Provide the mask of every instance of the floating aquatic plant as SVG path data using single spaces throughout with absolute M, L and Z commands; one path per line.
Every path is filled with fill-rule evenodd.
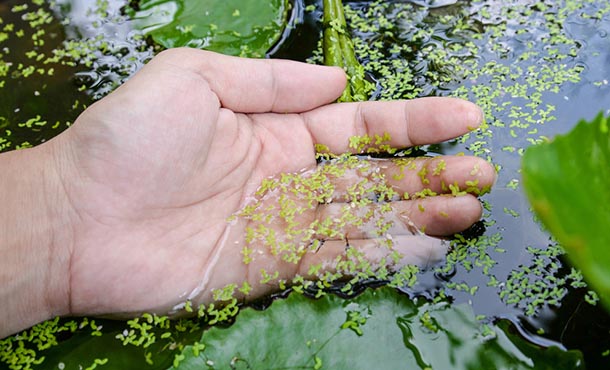
M 603 205 L 610 204 L 610 193 L 607 188 L 610 183 L 610 134 L 608 118 L 601 113 L 591 122 L 581 121 L 568 135 L 555 137 L 553 141 L 528 148 L 523 159 L 523 179 L 525 189 L 536 213 L 544 224 L 555 236 L 563 248 L 567 250 L 569 258 L 583 271 L 587 280 L 598 292 L 602 301 L 610 308 L 610 253 L 608 249 L 610 238 L 605 228 L 610 222 L 610 209 Z
M 431 304 L 421 300 L 411 300 L 390 288 L 370 290 L 347 302 L 333 294 L 314 300 L 292 293 L 287 299 L 276 301 L 265 312 L 257 312 L 251 309 L 244 310 L 230 328 L 213 328 L 203 334 L 199 342 L 192 346 L 186 346 L 173 368 L 182 369 L 276 368 L 333 369 L 339 368 L 370 369 L 383 364 L 384 368 L 436 369 L 497 368 L 526 369 L 577 369 L 584 368 L 581 356 L 578 352 L 565 352 L 556 348 L 541 349 L 512 334 L 508 323 L 503 322 L 499 325 L 481 323 L 476 320 L 470 307 L 465 305 L 451 306 L 445 303 Z
M 358 59 L 367 73 L 374 78 L 378 88 L 373 94 L 374 99 L 410 98 L 429 95 L 453 95 L 473 100 L 484 108 L 489 125 L 461 140 L 452 151 L 466 151 L 494 161 L 501 167 L 498 187 L 509 192 L 514 200 L 521 185 L 518 172 L 510 163 L 522 155 L 526 146 L 543 141 L 553 123 L 557 123 L 555 103 L 568 86 L 580 81 L 583 68 L 581 53 L 583 46 L 565 30 L 564 23 L 598 22 L 607 16 L 610 5 L 594 1 L 538 1 L 535 6 L 523 1 L 476 1 L 433 10 L 406 2 L 376 1 L 364 3 L 350 2 L 345 9 L 346 22 L 349 26 Z M 484 198 L 485 212 L 484 220 L 478 227 L 488 231 L 457 236 L 444 263 L 435 268 L 436 274 L 446 281 L 431 295 L 441 302 L 444 298 L 476 295 L 479 300 L 487 288 L 508 304 L 513 304 L 532 316 L 547 305 L 560 303 L 570 287 L 583 288 L 584 283 L 575 269 L 567 277 L 559 274 L 561 250 L 554 244 L 534 245 L 526 250 L 525 263 L 515 267 L 508 273 L 495 267 L 506 250 L 524 247 L 520 245 L 505 245 L 505 228 L 528 221 L 528 211 L 511 204 L 490 204 L 489 198 Z M 142 346 L 152 341 L 148 319 L 127 322 L 117 330 L 106 324 L 101 328 L 98 319 L 93 329 L 88 319 L 44 323 L 28 331 L 0 342 L 4 362 L 16 368 L 32 367 L 34 362 L 44 361 L 42 366 L 54 366 L 61 362 L 62 345 L 83 348 L 81 360 L 63 364 L 109 367 L 119 363 L 137 364 L 139 359 L 169 366 L 175 359 L 187 357 L 179 350 L 186 344 L 198 340 L 204 323 L 229 318 L 236 310 L 229 304 L 226 311 L 219 305 L 190 307 L 203 321 L 187 320 L 175 322 L 176 329 L 156 328 L 154 343 L 142 351 Z M 93 39 L 67 42 L 59 59 L 53 61 L 46 70 L 45 76 L 57 75 L 62 61 L 94 69 L 99 56 L 112 54 L 104 40 Z M 37 111 L 16 120 L 0 119 L 0 151 L 33 145 L 38 141 L 21 139 L 17 130 L 30 131 L 57 125 L 57 121 Z M 5 54 L 0 59 L 0 89 L 8 83 L 7 77 L 14 71 L 19 80 L 30 81 L 43 75 L 26 63 L 20 68 Z M 366 311 L 345 312 L 345 331 L 356 336 L 358 331 L 367 334 Z M 13 8 L 36 23 L 49 18 L 34 7 L 42 4 L 42 0 Z M 1 24 L 0 42 L 28 35 L 29 28 L 12 27 L 6 23 Z M 292 281 L 295 291 L 320 292 L 328 288 L 323 283 L 319 286 L 301 276 Z M 402 275 L 392 274 L 397 286 L 417 286 L 418 272 L 412 268 Z M 433 332 L 438 328 L 431 313 L 418 319 L 424 327 Z M 32 42 L 48 44 L 52 41 L 32 28 Z M 74 326 L 74 339 L 86 337 L 90 347 L 77 341 L 62 342 Z M 196 342 L 191 351 L 195 357 L 204 350 L 205 343 Z M 478 285 L 472 277 L 481 274 L 488 279 L 487 287 Z M 313 367 L 328 364 L 322 356 L 313 357 Z M 275 280 L 277 271 L 266 271 L 262 279 Z M 82 110 L 84 101 L 70 102 L 76 112 Z M 101 0 L 99 9 L 91 14 L 110 13 Z M 52 332 L 66 323 L 71 325 L 54 337 Z M 42 53 L 29 53 L 33 65 Z M 346 284 L 346 291 L 352 291 L 358 279 Z M 512 224 L 501 221 L 505 205 L 508 218 Z M 362 184 L 354 193 L 363 192 L 369 184 Z M 600 50 L 599 57 L 592 53 L 588 61 L 605 56 Z M 608 84 L 601 80 L 594 83 L 601 89 Z M 387 277 L 385 270 L 377 269 L 378 277 Z M 595 302 L 595 293 L 588 293 L 587 300 Z M 247 294 L 251 286 L 236 286 Z M 37 335 L 45 349 L 37 350 Z M 406 158 L 402 172 L 413 163 Z M 545 289 L 540 286 L 545 281 L 551 282 Z M 317 60 L 322 64 L 322 47 Z M 326 274 L 329 281 L 337 278 L 331 274 Z M 462 190 L 452 187 L 451 191 L 457 194 Z M 506 137 L 510 143 L 498 145 Z M 314 268 L 311 275 L 322 274 Z M 66 127 L 65 120 L 58 127 Z
M 347 4 L 344 15 L 351 29 L 357 57 L 365 69 L 377 81 L 377 89 L 373 94 L 374 99 L 408 99 L 432 94 L 462 97 L 475 102 L 484 109 L 488 124 L 458 140 L 470 153 L 491 160 L 499 156 L 500 150 L 518 158 L 524 153 L 524 147 L 543 141 L 542 126 L 556 121 L 554 105 L 544 102 L 548 97 L 556 94 L 565 86 L 579 81 L 583 66 L 575 61 L 580 45 L 568 36 L 563 28 L 567 18 L 589 17 L 586 12 L 587 3 L 569 1 L 564 4 L 540 2 L 534 7 L 528 7 L 516 1 L 504 2 L 475 1 L 472 7 L 452 6 L 446 12 L 401 2 L 374 1 L 366 4 Z M 518 266 L 506 277 L 494 275 L 494 268 L 500 255 L 506 253 L 502 245 L 503 232 L 494 231 L 472 238 L 457 237 L 445 263 L 437 272 L 442 275 L 477 269 L 488 278 L 488 287 L 498 289 L 498 296 L 506 302 L 525 304 L 526 300 L 517 300 L 513 297 L 528 296 L 527 314 L 534 315 L 547 304 L 558 304 L 568 291 L 565 287 L 580 285 L 577 272 L 573 279 L 558 279 L 559 288 L 551 295 L 536 287 L 549 274 L 534 269 L 526 274 L 530 278 L 517 284 L 515 278 L 525 266 Z M 520 180 L 509 164 L 498 160 L 499 180 L 510 191 L 518 191 Z M 444 285 L 450 290 L 474 294 L 481 288 L 460 280 Z M 497 228 L 492 204 L 485 202 L 487 209 L 484 224 L 488 229 Z M 499 209 L 514 219 L 527 218 L 527 213 L 508 205 Z M 493 150 L 494 137 L 504 135 L 512 137 L 511 144 Z M 541 35 L 540 39 L 532 40 L 525 35 L 525 24 Z M 559 254 L 555 253 L 547 262 L 560 266 Z M 609 9 L 603 6 L 595 14 L 601 18 Z M 322 47 L 312 61 L 322 61 Z M 508 18 L 511 22 L 497 22 Z
M 404 215 L 402 220 L 397 218 L 391 202 L 407 199 L 415 199 L 438 195 L 427 187 L 412 195 L 397 192 L 388 180 L 402 178 L 409 172 L 420 177 L 423 185 L 430 184 L 430 178 L 440 176 L 447 164 L 441 160 L 431 172 L 423 171 L 424 167 L 413 158 L 403 157 L 411 150 L 401 151 L 388 145 L 391 138 L 387 134 L 373 136 L 359 136 L 350 138 L 350 148 L 357 153 L 394 154 L 391 159 L 380 160 L 366 156 L 349 154 L 333 155 L 322 145 L 317 146 L 320 164 L 313 169 L 297 173 L 284 173 L 279 176 L 263 180 L 253 199 L 230 219 L 230 223 L 246 224 L 245 243 L 242 247 L 243 262 L 247 265 L 255 263 L 259 255 L 268 255 L 298 267 L 306 255 L 317 254 L 327 240 L 342 241 L 345 245 L 345 252 L 307 267 L 307 279 L 316 278 L 317 282 L 306 282 L 299 276 L 290 282 L 276 272 L 261 270 L 260 285 L 292 286 L 296 291 L 315 286 L 321 288 L 316 294 L 323 294 L 325 289 L 341 279 L 352 277 L 351 281 L 343 286 L 343 291 L 349 294 L 353 285 L 362 280 L 371 279 L 386 280 L 396 287 L 401 284 L 412 285 L 415 281 L 416 266 L 403 261 L 418 261 L 410 255 L 426 252 L 415 246 L 427 238 L 430 244 L 440 244 L 438 240 L 425 236 Z M 369 238 L 375 241 L 377 258 L 373 260 L 358 248 L 350 248 L 350 235 L 345 230 L 358 235 L 356 239 Z M 489 190 L 478 187 L 476 182 L 471 182 L 464 190 L 452 183 L 455 197 L 469 192 L 479 194 Z M 319 211 L 319 206 L 337 203 L 337 212 L 321 218 L 314 217 Z M 412 247 L 408 246 L 409 242 L 396 237 L 404 234 L 411 236 Z M 350 184 L 345 189 L 337 187 L 337 182 L 349 180 Z M 396 168 L 387 174 L 381 169 L 386 167 Z
M 205 49 L 231 55 L 255 57 L 263 57 L 270 48 L 279 40 L 286 25 L 289 6 L 288 0 L 255 1 L 223 0 L 146 0 L 138 2 L 137 9 L 131 12 L 131 17 L 136 28 L 151 36 L 154 41 L 166 48 L 185 46 Z

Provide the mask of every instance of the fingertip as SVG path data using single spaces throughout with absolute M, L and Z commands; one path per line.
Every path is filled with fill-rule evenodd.
M 339 80 L 342 90 L 346 87 L 347 83 L 347 75 L 344 69 L 340 67 L 332 66 L 333 67 L 329 67 L 337 77 Z
M 477 105 L 467 100 L 459 98 L 448 97 L 448 98 L 437 98 L 433 101 L 437 102 L 440 99 L 444 100 L 444 108 L 443 112 L 445 115 L 443 120 L 445 123 L 453 126 L 456 134 L 463 134 L 477 129 L 482 126 L 484 119 L 484 114 L 481 108 Z M 440 108 L 440 103 L 438 107 Z
M 275 95 L 282 98 L 276 101 L 277 106 L 272 107 L 271 111 L 278 112 L 292 112 L 301 113 L 334 102 L 343 92 L 347 84 L 347 76 L 343 69 L 339 67 L 308 64 L 289 60 L 269 59 L 267 62 L 276 66 L 272 69 L 275 76 L 275 82 L 273 86 L 276 90 Z
M 415 171 L 411 171 L 399 182 L 397 186 L 402 189 L 411 184 L 418 184 L 414 180 L 421 176 L 419 172 L 423 167 L 425 170 L 425 182 L 420 183 L 420 186 L 429 188 L 435 192 L 443 194 L 453 193 L 456 190 L 451 188 L 456 186 L 462 191 L 478 196 L 488 193 L 494 185 L 497 179 L 496 167 L 491 163 L 485 159 L 473 156 L 437 156 L 424 161 L 425 167 L 416 166 Z
M 483 110 L 477 105 L 471 102 L 464 100 L 462 100 L 463 103 L 467 112 L 465 115 L 467 123 L 466 126 L 469 131 L 473 131 L 476 130 L 485 124 L 485 116 Z
M 426 234 L 432 236 L 449 236 L 467 229 L 481 218 L 483 211 L 483 207 L 476 197 L 470 194 L 458 196 L 441 196 L 422 199 L 417 205 L 415 209 L 419 211 L 411 210 L 410 215 L 412 221 Z
M 487 181 L 483 181 L 488 185 L 490 191 L 492 187 L 494 187 L 497 181 L 498 177 L 498 173 L 496 167 L 491 163 L 487 161 L 485 161 L 486 167 L 482 172 L 481 177 Z
M 406 102 L 409 136 L 413 144 L 420 145 L 440 142 L 458 137 L 478 128 L 483 124 L 483 111 L 475 104 L 463 99 L 451 97 L 425 97 L 412 100 Z
M 333 101 L 340 97 L 347 85 L 347 75 L 343 69 L 343 68 L 335 66 L 316 66 L 316 68 L 323 69 L 324 73 L 321 80 L 325 82 L 326 88 L 330 90 L 332 98 L 329 102 Z
M 447 197 L 448 199 L 440 213 L 440 217 L 435 217 L 436 225 L 430 225 L 426 234 L 434 236 L 449 236 L 467 229 L 476 222 L 481 219 L 483 211 L 483 207 L 477 198 L 470 194 L 454 197 Z
M 483 110 L 477 105 L 467 100 L 459 98 L 445 98 L 450 100 L 447 101 L 447 113 L 450 115 L 451 119 L 445 122 L 450 122 L 450 124 L 455 125 L 456 133 L 463 134 L 479 129 L 483 124 L 485 119 Z
M 497 173 L 496 168 L 493 164 L 482 158 L 476 157 L 470 157 L 474 159 L 474 163 L 470 172 L 471 178 L 476 184 L 475 188 L 479 190 L 477 191 L 472 192 L 477 195 L 481 195 L 489 192 L 495 184 L 497 180 Z M 466 188 L 470 187 L 467 181 L 466 183 Z
M 449 215 L 445 230 L 442 235 L 448 236 L 462 231 L 468 228 L 481 219 L 483 211 L 482 203 L 472 194 L 467 194 L 462 196 L 452 197 L 451 196 L 446 212 Z

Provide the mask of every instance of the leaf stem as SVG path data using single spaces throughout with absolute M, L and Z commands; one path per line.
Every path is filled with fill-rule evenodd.
M 342 0 L 323 0 L 324 14 L 323 20 L 324 26 L 323 38 L 324 64 L 330 66 L 338 66 L 344 69 L 348 77 L 348 83 L 346 88 L 338 101 L 343 102 L 368 100 L 368 94 L 371 88 L 370 84 L 365 79 L 364 69 L 357 59 L 355 53 L 353 43 L 348 31 L 344 14 Z

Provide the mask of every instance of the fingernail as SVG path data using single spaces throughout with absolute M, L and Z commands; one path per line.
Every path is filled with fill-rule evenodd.
M 401 221 L 406 228 L 412 235 L 416 235 L 421 234 L 421 233 L 418 227 L 413 222 L 407 213 L 407 212 L 402 211 L 404 212 L 399 212 L 398 216 Z
M 483 110 L 479 107 L 475 105 L 470 111 L 468 114 L 468 120 L 471 124 L 467 127 L 470 131 L 474 131 L 480 127 L 485 125 L 485 116 Z

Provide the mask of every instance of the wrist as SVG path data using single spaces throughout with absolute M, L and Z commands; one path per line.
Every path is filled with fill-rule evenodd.
M 69 202 L 63 188 L 58 169 L 58 157 L 55 146 L 50 142 L 34 148 L 0 154 L 0 167 L 3 173 L 0 182 L 0 251 L 3 258 L 0 265 L 0 338 L 55 316 L 68 314 L 70 310 L 69 272 L 71 250 L 72 220 Z

